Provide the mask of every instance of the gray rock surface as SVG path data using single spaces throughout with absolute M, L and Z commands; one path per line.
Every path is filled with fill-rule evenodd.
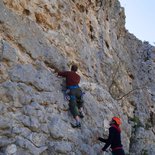
M 139 40 L 125 29 L 125 19 L 124 8 L 121 7 L 118 0 L 95 0 L 75 1 L 71 0 L 67 1 L 61 0 L 37 0 L 33 1 L 25 0 L 1 0 L 0 5 L 0 107 L 0 154 L 9 155 L 97 155 L 103 145 L 96 140 L 98 136 L 108 136 L 109 122 L 114 115 L 122 118 L 122 142 L 126 153 L 132 155 L 155 155 L 155 82 L 154 78 L 155 74 L 155 48 L 146 41 L 143 42 Z M 70 125 L 73 119 L 68 109 L 68 103 L 64 98 L 62 90 L 64 84 L 64 80 L 58 77 L 54 70 L 69 70 L 72 63 L 76 63 L 79 67 L 78 73 L 81 77 L 81 81 L 80 86 L 85 93 L 84 98 L 84 106 L 85 118 L 81 121 L 82 126 L 81 129 L 73 129 Z

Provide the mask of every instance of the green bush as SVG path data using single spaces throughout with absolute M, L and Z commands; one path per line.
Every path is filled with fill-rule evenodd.
M 142 150 L 142 155 L 149 155 L 147 150 Z

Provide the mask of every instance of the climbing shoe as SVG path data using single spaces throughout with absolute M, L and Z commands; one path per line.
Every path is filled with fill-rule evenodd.
M 82 118 L 84 118 L 84 116 L 83 112 L 80 111 L 79 113 L 79 117 Z
M 71 126 L 74 128 L 80 128 L 81 126 L 81 124 L 80 123 L 76 124 L 78 123 L 75 124 L 71 123 Z

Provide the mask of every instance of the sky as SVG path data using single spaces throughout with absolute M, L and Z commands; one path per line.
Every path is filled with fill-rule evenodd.
M 149 41 L 150 44 L 155 45 L 155 0 L 119 0 L 121 4 L 121 6 L 125 8 L 126 21 L 126 25 L 125 25 L 129 32 L 134 34 L 137 38 L 143 41 Z

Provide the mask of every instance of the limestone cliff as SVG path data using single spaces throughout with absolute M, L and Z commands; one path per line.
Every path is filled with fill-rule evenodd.
M 124 10 L 120 5 L 118 0 L 47 0 L 0 0 L 0 134 L 0 155 L 59 155 L 63 154 L 70 155 L 96 155 L 103 146 L 96 139 L 97 136 L 108 135 L 108 122 L 114 116 L 119 116 L 122 120 L 122 143 L 127 154 L 134 155 L 155 155 L 155 82 L 154 78 L 155 74 L 155 50 L 149 43 L 140 41 L 125 29 L 125 19 Z M 55 75 L 54 70 L 59 67 L 60 70 L 69 69 L 72 63 L 78 64 L 79 68 L 78 72 L 82 77 L 80 85 L 85 93 L 84 98 L 85 102 L 84 104 L 85 118 L 83 119 L 81 129 L 75 129 L 71 128 L 70 123 L 73 119 L 68 109 L 68 102 L 64 100 L 62 89 L 63 80 Z

